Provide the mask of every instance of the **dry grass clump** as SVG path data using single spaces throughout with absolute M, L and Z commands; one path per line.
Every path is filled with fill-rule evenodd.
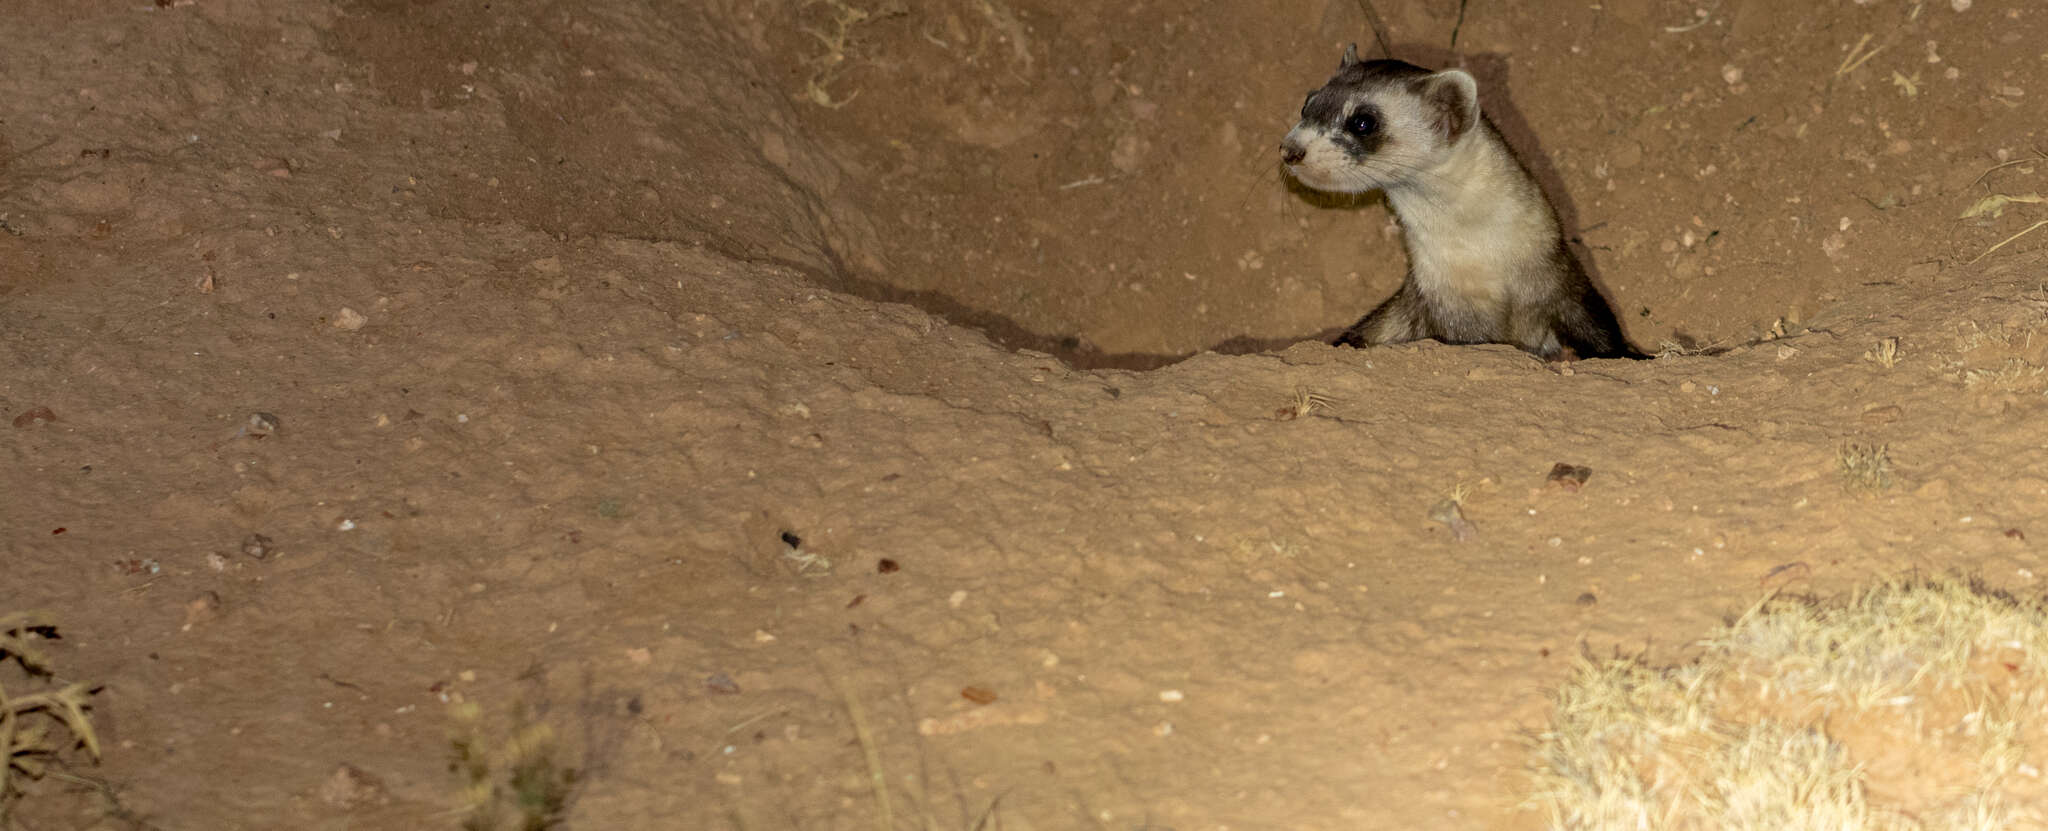
M 473 701 L 454 705 L 452 713 L 456 728 L 451 737 L 450 769 L 463 778 L 463 820 L 461 826 L 465 831 L 545 831 L 563 826 L 578 777 L 576 770 L 558 764 L 559 749 L 553 732 L 548 726 L 529 720 L 522 707 L 515 711 L 509 733 L 500 739 L 482 725 L 481 710 Z
M 1295 389 L 1293 398 L 1289 405 L 1276 409 L 1274 415 L 1275 420 L 1286 421 L 1308 416 L 1320 411 L 1336 411 L 1339 400 L 1313 390 L 1304 385 L 1298 385 Z
M 95 761 L 101 756 L 97 736 L 85 712 L 94 688 L 90 684 L 79 682 L 21 695 L 0 685 L 0 748 L 5 750 L 6 762 L 0 765 L 0 823 L 4 823 L 14 798 L 22 791 L 14 775 L 40 780 L 49 770 L 50 763 L 65 752 L 82 745 Z M 35 642 L 55 636 L 55 625 L 41 613 L 12 613 L 0 616 L 0 664 L 11 658 L 33 682 L 48 680 L 53 673 L 52 664 Z
M 1972 322 L 1956 331 L 1954 351 L 1934 355 L 1935 367 L 1950 379 L 1975 392 L 1992 393 L 2033 394 L 2048 392 L 2048 371 L 2041 365 L 2048 353 L 2037 341 L 2038 325 L 2032 323 L 2018 327 L 2002 325 L 1985 326 Z
M 1838 447 L 1836 457 L 1837 467 L 1846 489 L 1855 492 L 1874 492 L 1888 489 L 1893 483 L 1888 445 L 1850 442 Z
M 1956 578 L 1889 581 L 1835 604 L 1774 595 L 1703 642 L 1705 652 L 1691 664 L 1655 669 L 1634 658 L 1584 659 L 1556 695 L 1551 726 L 1536 737 L 1533 805 L 1547 812 L 1550 827 L 1560 829 L 1754 829 L 1827 829 L 1831 831 L 2043 828 L 2048 798 L 2048 709 L 2048 610 Z

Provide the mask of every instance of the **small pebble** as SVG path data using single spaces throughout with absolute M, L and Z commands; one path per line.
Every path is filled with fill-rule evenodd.
M 198 624 L 213 620 L 221 614 L 222 600 L 218 593 L 209 590 L 201 593 L 185 604 L 185 616 L 182 630 L 189 630 Z
M 319 788 L 320 801 L 332 807 L 347 810 L 368 804 L 383 805 L 390 803 L 389 794 L 384 784 L 376 777 L 352 765 L 343 762 Z
M 1431 508 L 1428 518 L 1444 525 L 1451 531 L 1454 538 L 1459 541 L 1465 541 L 1475 538 L 1478 533 L 1477 527 L 1463 516 L 1460 504 L 1454 499 L 1444 499 Z
M 1591 468 L 1558 461 L 1545 477 L 1547 482 L 1569 492 L 1577 492 L 1589 479 L 1592 473 Z

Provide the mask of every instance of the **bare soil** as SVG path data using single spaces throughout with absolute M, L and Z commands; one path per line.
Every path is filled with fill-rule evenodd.
M 50 610 L 63 636 L 50 651 L 65 680 L 92 680 L 105 759 L 30 784 L 12 814 L 19 828 L 459 827 L 462 779 L 449 769 L 453 702 L 475 702 L 505 732 L 515 713 L 553 730 L 575 779 L 568 828 L 875 829 L 883 781 L 896 828 L 1143 829 L 1527 828 L 1524 743 L 1577 655 L 1624 652 L 1681 662 L 1695 637 L 1774 590 L 1833 593 L 1883 574 L 1955 570 L 2038 594 L 2048 511 L 2048 227 L 2048 205 L 2023 199 L 1965 218 L 1986 196 L 2048 192 L 2048 9 L 2020 0 L 1373 2 L 1398 57 L 1473 70 L 1488 111 L 1539 172 L 1634 341 L 1662 359 L 1546 364 L 1507 347 L 1330 348 L 1322 341 L 1394 289 L 1404 269 L 1397 230 L 1381 201 L 1316 199 L 1281 181 L 1274 145 L 1349 42 L 1375 41 L 1356 0 L 1087 4 L 1032 0 L 341 0 L 19 0 L 0 7 L 0 417 L 0 611 Z M 1885 449 L 1885 477 L 1844 475 L 1849 446 Z M 1431 518 L 1454 493 L 1477 534 L 1462 540 Z M 1593 470 L 1577 490 L 1545 480 L 1560 461 Z

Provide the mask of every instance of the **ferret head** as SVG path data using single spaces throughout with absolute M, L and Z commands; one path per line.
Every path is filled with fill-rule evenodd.
M 1308 187 L 1331 192 L 1358 193 L 1376 189 L 1397 189 L 1417 182 L 1474 132 L 1480 118 L 1475 79 L 1465 71 L 1454 69 L 1435 72 L 1397 60 L 1360 61 L 1354 45 L 1346 50 L 1337 72 L 1323 87 L 1310 93 L 1302 106 L 1301 119 L 1281 143 L 1281 158 L 1290 174 Z

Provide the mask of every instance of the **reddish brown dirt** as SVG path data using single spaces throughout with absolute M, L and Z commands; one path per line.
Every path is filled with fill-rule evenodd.
M 1400 57 L 1473 69 L 1491 112 L 1543 176 L 1638 345 L 1727 346 L 1721 354 L 1548 366 L 1506 347 L 1329 348 L 1316 341 L 1389 293 L 1403 270 L 1396 229 L 1375 199 L 1337 207 L 1290 190 L 1275 173 L 1273 145 L 1348 42 L 1373 40 L 1355 0 L 1120 5 L 971 0 L 852 7 L 829 2 L 33 1 L 9 4 L 0 31 L 0 416 L 0 439 L 0 612 L 48 609 L 64 636 L 50 651 L 64 679 L 92 680 L 105 759 L 31 784 L 13 811 L 24 828 L 454 827 L 461 822 L 449 703 L 474 701 L 499 726 L 517 709 L 554 730 L 578 779 L 569 827 L 874 829 L 878 766 L 899 828 L 1162 829 L 1525 828 L 1522 737 L 1545 719 L 1544 691 L 1582 650 L 1682 660 L 1690 640 L 1772 588 L 1828 592 L 1901 569 L 1963 570 L 2015 591 L 2036 591 L 2047 506 L 2048 227 L 1978 256 L 2048 215 L 2038 202 L 1959 219 L 1986 195 L 2046 192 L 2048 12 L 2021 1 L 1828 3 L 1601 1 L 1376 2 Z M 1888 447 L 1890 487 L 1855 492 L 1836 467 L 1850 441 Z M 1430 510 L 1456 489 L 1479 535 L 1455 541 Z M 1594 470 L 1576 493 L 1544 483 L 1558 461 Z M 1332 406 L 1285 419 L 1301 389 Z M 1895 367 L 1866 356 L 1897 337 Z

